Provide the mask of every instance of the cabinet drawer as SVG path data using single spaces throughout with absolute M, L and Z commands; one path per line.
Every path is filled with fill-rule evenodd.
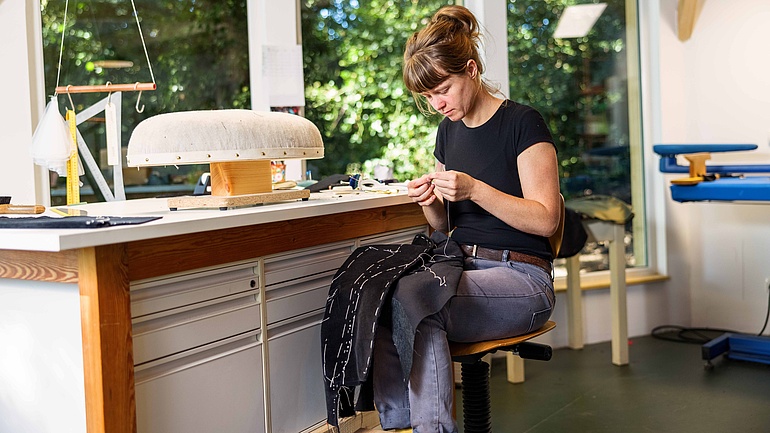
M 250 262 L 203 271 L 194 272 L 176 276 L 136 282 L 131 284 L 131 313 L 134 318 L 182 307 L 255 289 L 259 286 L 257 262 Z
M 420 233 L 428 235 L 427 226 L 418 226 L 412 228 L 370 236 L 361 238 L 359 242 L 359 246 L 378 244 L 411 244 L 415 236 Z
M 336 271 L 353 251 L 354 243 L 350 241 L 294 251 L 290 253 L 272 256 L 264 258 L 264 271 L 265 285 L 269 286 L 300 277 L 315 274 L 332 270 Z
M 178 433 L 201 432 L 259 433 L 265 432 L 264 411 L 264 389 L 262 379 L 262 348 L 257 332 L 208 346 L 191 354 L 174 356 L 168 361 L 150 363 L 135 369 L 137 428 L 138 433 Z
M 319 312 L 287 324 L 268 328 L 270 395 L 270 407 L 272 423 L 272 433 L 296 433 L 307 429 L 325 419 L 326 412 L 322 365 L 321 360 L 320 328 L 323 315 Z
M 308 312 L 324 308 L 332 280 L 337 269 L 270 286 L 266 290 L 267 323 L 271 324 L 304 314 Z
M 260 312 L 257 289 L 251 291 L 196 304 L 195 308 L 187 307 L 144 316 L 132 321 L 133 333 L 134 363 L 138 365 L 153 360 L 200 346 L 235 335 L 260 328 Z

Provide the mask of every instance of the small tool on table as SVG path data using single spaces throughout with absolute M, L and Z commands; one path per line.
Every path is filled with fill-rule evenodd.
M 45 207 L 41 205 L 18 205 L 10 204 L 11 196 L 0 196 L 0 214 L 39 214 L 45 212 Z

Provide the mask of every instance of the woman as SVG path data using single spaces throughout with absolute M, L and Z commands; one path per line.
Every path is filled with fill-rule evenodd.
M 428 110 L 445 116 L 439 126 L 434 154 L 437 160 L 436 170 L 408 183 L 408 196 L 421 207 L 430 225 L 460 244 L 465 255 L 463 272 L 456 294 L 439 313 L 429 316 L 418 325 L 414 343 L 413 363 L 408 382 L 404 381 L 390 333 L 383 326 L 377 335 L 374 350 L 374 396 L 383 429 L 414 429 L 415 433 L 458 432 L 452 413 L 454 381 L 448 341 L 469 342 L 520 335 L 541 327 L 550 317 L 555 301 L 551 272 L 552 253 L 547 238 L 555 232 L 560 218 L 560 201 L 556 152 L 552 137 L 540 114 L 530 107 L 495 96 L 498 92 L 481 78 L 483 67 L 479 54 L 480 38 L 478 21 L 469 10 L 460 6 L 448 6 L 439 10 L 428 25 L 408 39 L 404 57 L 403 76 L 406 85 L 421 105 L 430 104 Z

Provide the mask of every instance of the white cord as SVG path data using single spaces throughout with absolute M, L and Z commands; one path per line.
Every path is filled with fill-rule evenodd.
M 143 48 L 152 80 L 153 84 L 155 84 L 155 79 L 153 71 L 146 46 L 139 20 L 137 11 L 135 5 L 134 0 L 131 0 L 133 11 L 136 21 L 141 40 Z
M 66 25 L 68 6 L 68 0 L 66 0 L 65 5 L 64 17 L 62 30 L 62 34 L 58 66 L 57 72 L 56 87 L 59 87 L 59 84 L 61 69 L 63 50 L 65 34 L 66 30 Z
M 155 84 L 155 79 L 153 70 L 150 61 L 148 53 L 139 20 L 137 11 L 135 5 L 134 0 L 131 0 L 132 6 L 144 52 L 147 62 L 153 84 Z M 66 0 L 65 6 L 62 35 L 60 49 L 56 83 L 56 87 L 59 87 L 60 78 L 62 61 L 67 18 L 68 6 L 69 0 Z

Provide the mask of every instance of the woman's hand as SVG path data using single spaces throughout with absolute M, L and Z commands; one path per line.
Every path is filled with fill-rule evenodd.
M 447 171 L 440 171 L 427 175 L 435 188 L 445 199 L 454 202 L 471 199 L 476 180 L 468 174 L 458 171 L 451 170 Z
M 436 199 L 435 188 L 430 179 L 430 175 L 423 175 L 422 177 L 409 181 L 406 186 L 408 190 L 407 194 L 411 199 L 414 202 L 422 206 L 430 206 Z

